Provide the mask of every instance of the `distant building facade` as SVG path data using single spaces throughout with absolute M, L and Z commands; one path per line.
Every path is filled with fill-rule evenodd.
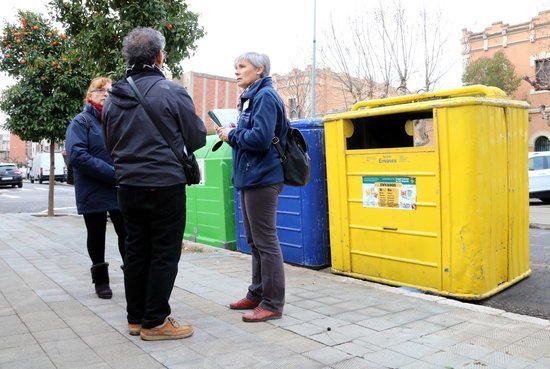
M 213 109 L 232 108 L 236 108 L 238 97 L 241 92 L 240 88 L 237 86 L 236 79 L 195 72 L 186 72 L 178 79 L 174 79 L 174 81 L 182 84 L 187 90 L 195 105 L 197 115 L 203 120 L 209 133 L 215 132 L 215 125 L 208 115 L 208 111 Z
M 395 89 L 391 88 L 386 92 L 381 84 L 367 81 L 334 72 L 328 68 L 316 69 L 316 116 L 322 116 L 326 114 L 347 111 L 358 101 L 369 99 L 376 99 L 395 94 Z M 276 89 L 285 103 L 287 114 L 291 119 L 303 118 L 310 115 L 311 75 L 312 69 L 309 65 L 305 70 L 295 69 L 285 75 L 274 74 L 273 78 Z
M 0 132 L 0 161 L 14 163 L 22 165 L 27 165 L 28 161 L 33 155 L 32 150 L 33 146 L 31 142 L 24 141 L 18 136 L 14 134 L 7 132 Z
M 529 111 L 529 149 L 533 151 L 550 151 L 550 10 L 542 11 L 528 22 L 512 25 L 496 22 L 481 32 L 474 33 L 464 28 L 462 41 L 465 65 L 483 57 L 492 57 L 498 51 L 502 51 L 514 66 L 517 74 L 525 79 L 513 96 L 515 99 L 524 100 L 530 103 L 531 107 Z
M 237 86 L 236 79 L 191 71 L 185 73 L 179 78 L 173 80 L 183 85 L 187 90 L 194 102 L 197 114 L 205 123 L 209 133 L 215 133 L 215 125 L 208 115 L 208 110 L 226 108 L 236 108 L 242 90 Z M 285 103 L 287 116 L 291 119 L 299 119 L 310 115 L 310 86 L 311 66 L 303 70 L 295 69 L 284 75 L 276 74 L 272 76 L 275 88 Z M 349 110 L 357 99 L 342 82 L 346 78 L 328 69 L 318 69 L 316 79 L 316 117 L 331 113 Z M 355 93 L 368 98 L 381 98 L 385 95 L 381 84 L 369 84 L 365 81 L 353 78 L 346 81 L 353 83 L 354 90 L 362 90 Z M 390 88 L 390 95 L 395 95 L 395 89 Z
M 9 132 L 0 132 L 0 162 L 8 162 L 9 160 L 9 154 L 10 136 Z
M 19 164 L 26 165 L 32 154 L 29 151 L 31 145 L 28 141 L 23 141 L 20 137 L 14 134 L 10 134 L 10 153 L 9 155 L 10 161 Z

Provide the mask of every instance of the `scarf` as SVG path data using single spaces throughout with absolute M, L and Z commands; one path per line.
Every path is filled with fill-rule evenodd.
M 99 119 L 101 122 L 102 114 L 103 105 L 97 104 L 99 103 L 94 102 L 90 99 L 88 99 L 87 102 L 95 108 L 99 115 Z

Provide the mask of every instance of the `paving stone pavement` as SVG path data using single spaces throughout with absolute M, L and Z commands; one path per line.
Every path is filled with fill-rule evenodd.
M 192 324 L 196 330 L 194 337 L 177 341 L 147 342 L 127 334 L 123 280 L 113 229 L 109 225 L 107 241 L 107 258 L 111 265 L 111 279 L 114 296 L 112 300 L 102 300 L 95 297 L 89 274 L 90 264 L 85 246 L 85 229 L 83 219 L 73 216 L 48 218 L 22 214 L 0 215 L 0 368 L 31 369 L 60 368 L 81 369 L 125 368 L 134 369 L 165 368 L 299 368 L 340 369 L 385 368 L 428 369 L 432 368 L 535 369 L 550 368 L 550 322 L 439 297 L 286 265 L 287 301 L 283 319 L 262 323 L 243 323 L 239 312 L 229 310 L 226 304 L 243 296 L 249 283 L 250 257 L 239 253 L 205 247 L 193 247 L 183 253 L 171 303 L 174 316 L 183 323 Z

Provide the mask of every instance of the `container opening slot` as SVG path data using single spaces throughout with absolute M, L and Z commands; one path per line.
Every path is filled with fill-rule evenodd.
M 370 149 L 410 147 L 422 147 L 434 145 L 433 117 L 433 110 L 427 111 L 415 112 L 359 118 L 352 120 L 353 128 L 353 135 L 347 139 L 347 150 Z

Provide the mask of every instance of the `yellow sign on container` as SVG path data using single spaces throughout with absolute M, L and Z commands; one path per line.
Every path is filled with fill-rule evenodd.
M 359 102 L 348 112 L 324 117 L 331 249 L 333 272 L 394 285 L 407 286 L 464 299 L 484 299 L 529 276 L 528 210 L 527 103 L 510 100 L 499 88 L 476 85 L 452 90 Z

